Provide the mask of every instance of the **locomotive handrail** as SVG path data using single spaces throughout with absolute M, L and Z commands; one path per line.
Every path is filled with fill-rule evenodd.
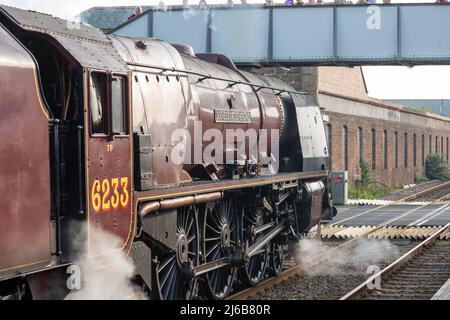
M 203 74 L 198 72 L 175 68 L 167 68 L 159 66 L 147 64 L 127 62 L 127 65 L 137 67 L 148 68 L 160 70 L 163 72 L 176 72 L 194 75 L 201 77 L 198 81 L 200 82 L 206 79 L 211 79 L 219 81 L 223 81 L 232 84 L 233 86 L 237 84 L 247 85 L 251 87 L 255 90 L 258 91 L 262 89 L 267 89 L 275 91 L 278 91 L 277 95 L 284 93 L 304 95 L 308 95 L 308 93 L 300 91 L 296 91 L 279 88 L 264 85 L 260 85 L 245 81 L 236 81 L 224 78 L 208 75 Z
M 56 247 L 53 255 L 60 256 L 62 255 L 62 244 L 61 221 L 61 174 L 60 143 L 60 120 L 56 119 L 52 119 L 49 124 L 52 129 L 53 157 L 54 155 L 53 164 L 53 178 L 54 199 L 55 227 Z

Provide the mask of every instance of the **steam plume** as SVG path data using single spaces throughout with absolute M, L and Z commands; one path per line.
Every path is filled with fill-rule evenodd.
M 345 274 L 349 268 L 364 268 L 370 265 L 376 265 L 387 261 L 393 259 L 399 255 L 399 249 L 387 240 L 379 240 L 373 239 L 361 238 L 357 240 L 356 245 L 351 248 L 336 251 L 336 255 L 331 259 L 312 268 L 306 271 L 309 275 L 334 275 Z M 300 264 L 307 262 L 332 249 L 332 246 L 315 239 L 305 239 L 300 241 L 295 251 L 295 260 Z
M 115 300 L 146 299 L 144 293 L 131 281 L 134 275 L 135 267 L 130 259 L 124 259 L 122 250 L 118 250 L 122 242 L 118 237 L 99 228 L 91 228 L 89 236 L 90 238 L 90 252 L 109 253 L 99 256 L 88 255 L 86 248 L 85 241 L 79 241 L 80 236 L 74 236 L 75 246 L 79 253 L 75 263 L 84 273 L 82 290 L 74 290 L 66 296 L 65 300 Z M 83 233 L 77 232 L 78 235 Z M 81 228 L 85 229 L 85 225 Z

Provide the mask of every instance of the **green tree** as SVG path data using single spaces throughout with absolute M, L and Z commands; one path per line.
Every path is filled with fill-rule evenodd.
M 367 186 L 368 185 L 373 182 L 373 176 L 371 168 L 369 163 L 363 159 L 361 157 L 360 161 L 361 177 L 361 185 Z
M 419 169 L 417 169 L 416 171 L 415 169 L 414 179 L 414 183 L 419 184 L 417 183 L 421 183 L 427 181 L 428 181 L 427 177 L 423 175 Z
M 447 164 L 441 157 L 441 156 L 437 154 L 432 154 L 434 155 L 428 155 L 425 165 L 425 173 L 427 178 L 430 179 L 435 179 L 446 180 L 450 179 L 450 175 Z
M 432 113 L 433 111 L 434 110 L 430 107 L 428 106 L 424 106 L 419 109 L 424 112 L 428 112 Z

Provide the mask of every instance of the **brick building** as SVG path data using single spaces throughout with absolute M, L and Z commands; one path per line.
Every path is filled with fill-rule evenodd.
M 409 108 L 396 104 L 372 98 L 368 96 L 361 68 L 329 67 L 298 67 L 290 69 L 280 68 L 263 68 L 256 71 L 279 78 L 293 85 L 297 90 L 306 91 L 314 95 L 319 105 L 329 117 L 329 121 L 327 125 L 331 154 L 332 170 L 345 170 L 349 171 L 350 184 L 354 184 L 360 177 L 359 160 L 361 156 L 373 170 L 375 179 L 383 184 L 395 186 L 413 183 L 416 170 L 423 172 L 427 155 L 438 153 L 448 162 L 449 158 L 450 118 Z

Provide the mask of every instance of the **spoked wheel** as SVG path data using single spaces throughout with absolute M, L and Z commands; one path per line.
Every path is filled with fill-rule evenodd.
M 165 300 L 187 300 L 192 298 L 195 293 L 196 285 L 196 281 L 193 277 L 191 272 L 192 268 L 198 265 L 198 248 L 199 248 L 197 216 L 195 207 L 190 206 L 178 209 L 177 218 L 177 229 L 176 233 L 177 239 L 176 250 L 166 255 L 158 266 L 156 272 L 157 289 L 160 299 Z
M 279 241 L 275 240 L 271 242 L 270 249 L 270 275 L 273 276 L 277 276 L 282 270 L 285 256 L 284 252 L 284 248 L 283 244 Z
M 205 208 L 204 242 L 203 245 L 205 262 L 208 263 L 228 256 L 233 246 L 237 245 L 238 235 L 237 214 L 235 205 L 231 199 L 225 199 L 219 202 L 207 204 Z M 206 274 L 206 282 L 209 295 L 214 299 L 223 299 L 229 295 L 236 277 L 236 273 L 237 269 L 232 267 L 224 267 L 212 271 Z
M 254 286 L 263 280 L 266 274 L 269 262 L 269 258 L 270 244 L 266 244 L 256 255 L 253 255 L 245 265 L 244 272 L 244 279 L 249 285 Z M 263 210 L 260 208 L 245 208 L 242 216 L 243 222 L 243 241 L 248 241 L 249 247 L 265 234 L 263 233 L 257 234 L 256 231 L 258 227 L 264 225 L 264 219 Z

